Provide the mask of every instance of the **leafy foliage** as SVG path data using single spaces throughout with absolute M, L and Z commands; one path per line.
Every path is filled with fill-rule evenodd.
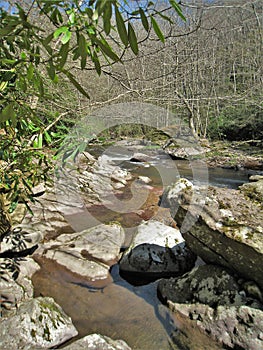
M 137 2 L 136 6 L 131 9 L 127 1 L 121 2 L 114 0 L 92 0 L 80 2 L 76 0 L 67 1 L 53 0 L 35 0 L 31 2 L 24 1 L 15 4 L 9 12 L 3 8 L 0 9 L 0 100 L 1 104 L 0 117 L 0 142 L 1 146 L 0 159 L 0 194 L 5 195 L 10 203 L 9 211 L 13 211 L 19 201 L 28 204 L 28 200 L 34 201 L 32 188 L 38 181 L 47 180 L 51 165 L 44 146 L 59 145 L 67 131 L 67 123 L 61 123 L 61 117 L 69 113 L 51 112 L 47 111 L 43 112 L 40 106 L 48 94 L 52 95 L 52 88 L 48 80 L 54 85 L 64 81 L 71 83 L 85 98 L 89 98 L 89 94 L 74 75 L 72 71 L 72 65 L 77 66 L 81 69 L 92 68 L 100 75 L 102 71 L 102 66 L 121 61 L 123 53 L 130 48 L 136 56 L 140 50 L 137 36 L 134 29 L 134 21 L 141 22 L 147 36 L 152 28 L 163 43 L 164 37 L 157 21 L 157 17 L 164 19 L 163 13 L 157 11 L 154 2 Z M 179 6 L 174 0 L 169 0 L 170 5 L 183 20 L 183 15 Z M 74 155 L 80 149 L 66 154 Z
M 241 104 L 238 106 L 229 106 L 223 110 L 219 117 L 212 119 L 209 126 L 209 134 L 211 138 L 216 139 L 225 139 L 231 141 L 238 140 L 238 141 L 254 139 L 255 140 L 263 140 L 263 115 L 262 108 L 255 106 L 249 106 Z

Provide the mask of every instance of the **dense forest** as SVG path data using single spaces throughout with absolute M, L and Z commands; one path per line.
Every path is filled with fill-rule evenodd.
M 180 6 L 174 1 L 97 1 L 20 1 L 1 1 L 0 49 L 1 69 L 0 91 L 1 107 L 0 121 L 1 129 L 1 192 L 12 192 L 11 202 L 15 204 L 26 194 L 30 197 L 30 188 L 37 180 L 46 180 L 50 167 L 49 149 L 57 150 L 67 133 L 82 116 L 87 116 L 93 109 L 115 103 L 137 101 L 149 103 L 164 107 L 173 112 L 181 121 L 186 121 L 195 135 L 200 138 L 236 140 L 263 140 L 262 69 L 262 12 L 263 6 L 261 0 L 217 0 L 213 1 L 197 0 L 180 1 Z

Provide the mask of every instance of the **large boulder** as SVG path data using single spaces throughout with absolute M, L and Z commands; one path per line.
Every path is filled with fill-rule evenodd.
M 258 308 L 263 308 L 263 306 L 259 300 L 263 301 L 260 292 L 257 299 L 250 296 L 246 290 L 246 286 L 239 282 L 237 278 L 231 274 L 225 269 L 219 266 L 211 265 L 203 265 L 195 268 L 189 272 L 178 278 L 162 279 L 158 284 L 158 293 L 162 300 L 177 303 L 193 304 L 198 303 L 205 304 L 215 308 L 220 305 L 229 306 L 240 306 L 246 304 Z
M 247 283 L 243 283 L 228 271 L 221 267 L 212 265 L 204 265 L 195 268 L 190 272 L 178 278 L 162 279 L 158 284 L 158 293 L 161 299 L 167 303 L 169 307 L 174 313 L 179 325 L 180 330 L 191 338 L 189 332 L 194 327 L 204 334 L 208 335 L 214 340 L 220 344 L 229 348 L 252 349 L 261 349 L 263 342 L 263 314 L 262 295 L 255 284 L 250 284 L 249 290 Z M 252 286 L 254 290 L 253 296 L 248 293 L 252 290 Z M 199 344 L 200 348 L 204 348 L 203 346 Z
M 103 279 L 108 277 L 108 273 L 110 266 L 118 261 L 120 251 L 125 239 L 125 233 L 122 227 L 119 224 L 113 223 L 108 225 L 102 224 L 97 226 L 80 232 L 60 235 L 56 240 L 45 243 L 41 248 L 36 251 L 36 254 L 41 255 L 46 258 L 52 259 L 64 266 L 73 272 L 91 279 Z
M 58 304 L 56 304 L 52 298 L 45 298 L 39 297 L 39 298 L 28 300 L 22 303 L 17 310 L 16 314 L 10 317 L 1 319 L 0 324 L 0 348 L 3 350 L 31 348 L 38 347 L 44 349 L 57 346 L 77 335 L 77 331 L 73 325 L 71 320 L 64 312 Z
M 155 220 L 149 220 L 151 221 L 141 223 L 138 227 L 131 244 L 127 251 L 125 251 L 120 262 L 120 273 L 127 275 L 141 274 L 145 279 L 150 278 L 158 278 L 162 276 L 176 276 L 184 273 L 192 268 L 195 263 L 196 257 L 186 246 L 183 238 L 178 229 L 173 228 Z
M 182 179 L 173 186 L 167 188 L 162 197 L 162 203 L 170 207 L 176 221 L 181 229 L 184 238 L 190 249 L 203 259 L 205 262 L 224 266 L 236 272 L 246 279 L 253 280 L 263 289 L 263 242 L 262 238 L 263 234 L 263 212 L 259 204 L 248 199 L 240 190 L 212 187 L 202 187 L 194 186 L 185 179 Z
M 122 340 L 113 340 L 107 336 L 103 336 L 99 334 L 91 334 L 89 335 L 84 337 L 65 347 L 63 348 L 66 350 L 120 350 L 131 350 L 131 348 Z

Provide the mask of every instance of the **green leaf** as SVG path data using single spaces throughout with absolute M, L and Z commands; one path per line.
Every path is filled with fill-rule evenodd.
M 42 96 L 44 95 L 44 86 L 43 81 L 39 73 L 36 70 L 36 77 L 35 82 L 37 86 L 37 88 L 41 97 Z
M 94 38 L 95 43 L 97 43 L 97 44 L 105 55 L 106 55 L 114 61 L 116 62 L 120 60 L 117 54 L 113 52 L 110 46 L 106 44 L 105 44 L 101 41 L 96 38 Z
M 101 75 L 101 67 L 98 56 L 97 55 L 96 51 L 94 51 L 93 54 L 92 59 L 94 63 L 96 71 L 97 71 L 98 75 Z
M 138 44 L 136 35 L 132 26 L 129 22 L 128 24 L 128 36 L 130 45 L 132 50 L 135 55 L 137 55 L 139 50 L 138 49 Z
M 49 44 L 53 38 L 54 37 L 53 33 L 52 33 L 43 40 L 41 42 L 44 47 L 49 54 L 52 55 L 53 51 L 51 47 L 50 48 Z
M 141 21 L 145 30 L 148 32 L 149 30 L 149 25 L 148 20 L 142 8 L 139 9 L 139 10 Z
M 9 81 L 13 78 L 15 73 L 14 74 L 14 69 L 11 69 L 11 70 L 4 72 L 4 73 L 1 78 L 3 79 L 1 80 L 7 82 Z
M 88 52 L 87 51 L 87 45 L 86 40 L 83 34 L 80 34 L 78 38 L 78 45 L 79 51 L 81 58 L 81 69 L 84 69 L 86 65 Z
M 49 76 L 52 81 L 54 81 L 56 73 L 55 70 L 55 68 L 52 62 L 50 61 L 49 65 L 47 67 L 47 71 Z
M 10 65 L 17 63 L 17 60 L 13 59 L 9 59 L 5 58 L 0 60 L 2 61 L 1 62 L 4 64 L 12 64 Z
M 35 65 L 38 66 L 40 62 L 40 50 L 39 46 L 36 47 L 35 60 Z
M 54 36 L 54 33 L 49 34 L 44 40 L 42 40 L 43 45 L 48 45 L 52 40 Z
M 110 33 L 111 27 L 112 8 L 112 6 L 111 2 L 107 2 L 105 5 L 104 11 L 103 14 L 103 20 L 104 30 L 107 36 Z
M 61 39 L 62 44 L 66 44 L 71 38 L 72 33 L 68 30 L 69 31 L 65 32 Z
M 59 53 L 60 59 L 59 63 L 59 67 L 61 70 L 64 66 L 67 60 L 68 55 L 69 51 L 69 42 L 67 42 L 67 43 L 61 46 Z
M 56 30 L 55 31 L 53 35 L 56 40 L 62 33 L 63 35 L 61 39 L 62 44 L 66 44 L 70 39 L 72 34 L 69 30 L 69 28 L 65 26 L 63 26 L 61 27 Z
M 27 20 L 27 17 L 24 10 L 23 10 L 21 6 L 19 6 L 16 2 L 16 7 L 18 8 L 19 16 L 22 20 L 23 22 Z
M 99 18 L 98 10 L 96 9 L 95 9 L 92 16 L 92 20 L 95 21 Z
M 41 132 L 36 138 L 34 142 L 33 143 L 33 147 L 36 148 L 42 148 L 43 146 L 43 135 Z
M 74 24 L 75 22 L 75 13 L 76 12 L 72 11 L 69 16 L 69 22 L 70 24 Z
M 29 81 L 33 78 L 34 72 L 34 67 L 31 61 L 27 70 L 27 78 Z
M 0 37 L 3 37 L 11 33 L 19 23 L 18 21 L 17 24 L 7 25 L 6 27 L 0 28 Z
M 27 56 L 25 52 L 23 52 L 20 54 L 20 58 L 23 60 L 26 60 Z
M 126 47 L 128 46 L 128 42 L 129 43 L 127 30 L 123 19 L 119 11 L 117 6 L 115 6 L 115 13 L 117 29 L 121 40 L 125 46 Z
M 16 85 L 17 89 L 21 89 L 24 92 L 28 91 L 27 90 L 27 81 L 24 76 L 20 76 L 19 79 L 16 80 Z
M 68 27 L 64 26 L 61 27 L 57 29 L 56 29 L 53 35 L 56 40 L 61 34 L 67 33 L 66 32 L 68 31 Z
M 8 85 L 8 81 L 4 81 L 0 83 L 0 92 L 5 90 Z
M 154 30 L 156 34 L 160 40 L 160 41 L 164 43 L 165 39 L 163 34 L 158 24 L 153 16 L 151 16 L 151 22 Z
M 79 54 L 80 52 L 81 57 L 82 57 L 86 58 L 87 56 L 87 51 L 86 40 L 83 34 L 80 34 L 78 40 Z
M 0 113 L 0 123 L 2 123 L 7 122 L 5 121 L 12 119 L 12 121 L 15 117 L 15 112 L 13 107 L 13 103 L 9 103 L 6 107 L 4 107 Z
M 47 143 L 50 144 L 52 142 L 52 138 L 51 137 L 47 131 L 44 131 L 44 137 Z
M 85 97 L 90 98 L 90 96 L 88 94 L 83 88 L 75 79 L 71 73 L 69 71 L 63 70 L 63 72 L 68 78 L 72 84 L 76 87 L 79 92 L 85 96 Z
M 175 2 L 175 0 L 169 0 L 169 1 L 171 5 L 175 10 L 180 17 L 185 21 L 186 21 L 186 19 L 182 12 L 181 8 L 178 3 Z

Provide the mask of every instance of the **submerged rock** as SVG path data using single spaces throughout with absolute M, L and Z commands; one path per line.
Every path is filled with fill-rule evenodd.
M 260 302 L 260 298 L 255 299 L 248 294 L 244 284 L 222 267 L 211 265 L 203 265 L 195 268 L 190 272 L 178 278 L 162 279 L 158 284 L 158 293 L 161 299 L 167 303 L 170 309 L 175 313 L 175 317 L 183 316 L 184 320 L 179 321 L 180 326 L 183 333 L 187 334 L 191 328 L 188 324 L 192 323 L 191 327 L 194 327 L 204 334 L 208 335 L 219 344 L 233 348 L 238 348 L 250 350 L 253 349 L 257 350 L 262 348 L 263 342 L 263 306 Z
M 138 225 L 137 231 L 129 248 L 124 254 L 120 262 L 120 271 L 128 276 L 128 274 L 140 274 L 144 276 L 144 278 L 158 278 L 161 276 L 171 276 L 183 274 L 191 269 L 194 265 L 196 257 L 185 245 L 185 242 L 178 229 L 173 228 L 157 221 L 151 220 Z
M 73 325 L 71 320 L 64 312 L 58 304 L 56 304 L 52 298 L 43 298 L 39 297 L 39 298 L 29 300 L 22 303 L 17 310 L 16 314 L 7 318 L 2 318 L 0 322 L 0 348 L 4 350 L 17 349 L 29 349 L 37 347 L 45 349 L 56 346 L 77 335 L 77 331 Z
M 243 277 L 249 280 L 253 279 L 262 289 L 263 287 L 263 242 L 262 238 L 263 232 L 263 212 L 258 204 L 247 199 L 241 191 L 223 188 L 209 186 L 209 188 L 194 186 L 185 179 L 179 181 L 188 183 L 184 186 L 179 186 L 177 182 L 173 187 L 169 187 L 164 193 L 162 201 L 169 205 L 176 221 L 183 232 L 183 236 L 188 246 L 199 256 L 206 262 L 223 266 L 235 271 Z
M 66 350 L 119 350 L 131 350 L 131 348 L 122 340 L 112 340 L 111 338 L 97 334 L 92 334 L 78 340 L 71 344 L 63 348 Z
M 188 323 L 194 323 L 194 328 L 199 330 L 204 334 L 209 334 L 210 337 L 222 346 L 231 349 L 258 350 L 263 349 L 263 311 L 246 306 L 234 306 L 228 307 L 221 305 L 215 309 L 207 305 L 201 304 L 183 304 L 168 302 L 169 308 L 174 312 L 176 317 L 180 316 L 184 318 L 183 322 Z

